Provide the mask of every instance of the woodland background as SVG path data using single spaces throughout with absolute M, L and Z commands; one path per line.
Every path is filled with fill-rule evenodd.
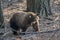
M 2 8 L 3 16 L 4 17 L 3 25 L 2 25 L 3 27 L 0 28 L 0 40 L 60 40 L 60 0 L 50 0 L 51 12 L 52 12 L 52 15 L 46 16 L 43 15 L 43 16 L 40 15 L 42 17 L 40 18 L 40 33 L 37 34 L 33 34 L 33 35 L 32 34 L 29 34 L 24 36 L 22 36 L 22 39 L 16 38 L 12 33 L 9 22 L 11 17 L 11 18 L 14 13 L 16 13 L 16 12 L 22 12 L 27 9 L 27 3 L 28 3 L 26 0 L 1 0 L 1 8 Z M 27 29 L 30 30 L 31 28 Z M 46 17 L 45 19 L 44 17 Z M 38 6 L 38 3 L 37 6 Z M 50 18 L 50 19 L 49 19 Z M 4 26 L 3 25 L 4 25 Z

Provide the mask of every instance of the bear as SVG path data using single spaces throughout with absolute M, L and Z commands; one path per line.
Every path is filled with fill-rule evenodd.
M 28 27 L 32 25 L 32 26 L 37 33 L 39 30 L 39 19 L 40 19 L 38 15 L 32 12 L 21 12 L 13 14 L 12 18 L 10 20 L 10 26 L 12 29 L 14 35 L 18 35 L 19 32 L 25 32 L 26 31 Z M 23 35 L 25 35 L 24 33 Z

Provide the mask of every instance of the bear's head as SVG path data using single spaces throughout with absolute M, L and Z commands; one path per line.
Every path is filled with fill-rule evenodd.
M 36 14 L 32 12 L 28 12 L 28 14 L 26 18 L 29 23 L 28 24 L 32 23 L 32 22 L 36 21 L 37 14 L 36 16 Z
M 28 21 L 27 19 L 29 25 L 32 25 L 35 30 L 35 31 L 39 31 L 40 30 L 38 26 L 39 26 L 39 22 L 40 18 L 39 17 L 36 13 L 30 12 L 29 11 L 27 17 Z

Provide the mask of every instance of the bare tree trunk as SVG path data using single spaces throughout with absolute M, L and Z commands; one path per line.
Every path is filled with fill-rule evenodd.
M 35 0 L 27 0 L 27 11 L 30 11 L 35 12 Z
M 1 0 L 0 1 L 0 28 L 4 20 L 3 15 L 2 9 L 1 6 Z
M 51 15 L 53 13 L 51 13 L 50 0 L 27 0 L 27 11 L 31 11 L 37 13 L 38 13 L 38 15 L 46 17 L 47 16 Z

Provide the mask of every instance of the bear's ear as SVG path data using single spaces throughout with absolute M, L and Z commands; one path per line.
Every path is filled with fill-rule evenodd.
M 40 19 L 40 15 L 38 14 L 35 15 L 38 16 Z
M 37 16 L 40 14 L 36 13 Z

